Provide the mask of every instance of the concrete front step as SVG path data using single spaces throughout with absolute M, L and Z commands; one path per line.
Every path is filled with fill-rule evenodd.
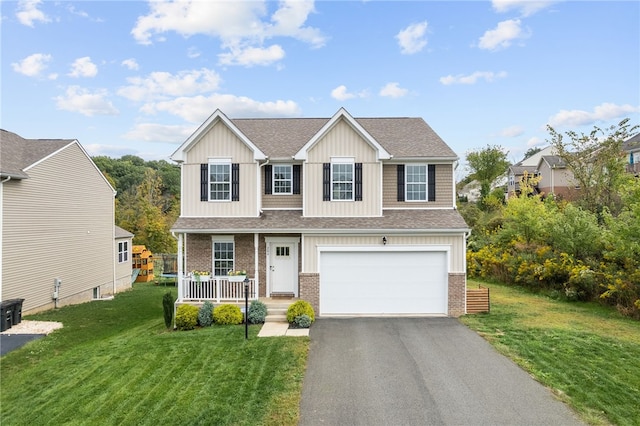
M 286 315 L 274 314 L 276 315 L 270 314 L 268 314 L 265 318 L 265 322 L 274 322 L 287 323 Z

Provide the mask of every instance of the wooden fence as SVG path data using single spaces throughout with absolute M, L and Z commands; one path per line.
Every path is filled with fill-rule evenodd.
M 466 294 L 467 298 L 466 305 L 468 314 L 478 313 L 483 312 L 490 312 L 490 295 L 489 288 L 480 286 L 476 289 L 468 289 Z

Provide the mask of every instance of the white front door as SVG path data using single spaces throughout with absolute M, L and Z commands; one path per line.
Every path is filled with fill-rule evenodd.
M 269 257 L 269 287 L 271 293 L 291 293 L 296 297 L 298 294 L 297 288 L 298 278 L 298 241 L 287 241 L 278 239 L 274 239 L 275 241 L 269 241 L 270 250 Z

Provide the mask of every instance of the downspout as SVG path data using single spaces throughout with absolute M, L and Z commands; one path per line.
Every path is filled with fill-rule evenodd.
M 256 196 L 256 205 L 258 210 L 256 216 L 259 217 L 262 213 L 262 209 L 261 198 L 262 192 L 260 184 L 260 180 L 262 171 L 262 167 L 266 166 L 270 161 L 269 157 L 267 156 L 265 162 L 259 165 L 259 172 L 257 173 L 256 180 L 256 189 L 257 187 Z
M 3 260 L 2 253 L 2 242 L 1 244 L 3 233 L 3 190 L 3 185 L 0 185 L 0 284 L 3 282 L 2 277 L 2 258 Z M 1 181 L 0 180 L 0 184 L 3 184 L 11 180 L 11 176 L 7 176 L 7 178 Z

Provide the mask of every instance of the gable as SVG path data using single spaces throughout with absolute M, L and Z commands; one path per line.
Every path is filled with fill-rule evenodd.
M 330 161 L 332 157 L 353 157 L 355 161 L 372 163 L 377 161 L 377 150 L 372 146 L 356 131 L 347 123 L 343 120 L 340 120 L 311 147 L 307 152 L 307 162 L 325 162 Z

